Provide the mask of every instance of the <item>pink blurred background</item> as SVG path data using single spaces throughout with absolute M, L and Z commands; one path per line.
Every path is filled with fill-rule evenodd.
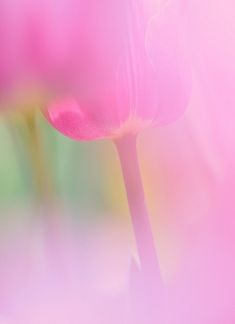
M 154 301 L 146 287 L 148 280 L 138 267 L 139 263 L 118 156 L 107 132 L 109 122 L 115 130 L 121 126 L 108 118 L 101 136 L 95 132 L 95 138 L 105 137 L 103 141 L 76 142 L 64 137 L 50 126 L 40 111 L 52 99 L 64 96 L 78 81 L 71 73 L 77 71 L 76 56 L 66 61 L 67 54 L 79 49 L 74 45 L 74 6 L 78 4 L 76 0 L 61 1 L 57 11 L 55 1 L 0 0 L 0 98 L 2 116 L 0 122 L 0 303 L 0 323 L 35 324 L 58 323 L 116 323 L 229 324 L 235 323 L 235 279 L 234 221 L 235 209 L 233 194 L 235 183 L 234 161 L 235 157 L 234 123 L 235 111 L 235 41 L 234 0 L 142 1 L 151 12 L 165 5 L 180 8 L 171 23 L 180 26 L 192 78 L 192 83 L 187 78 L 183 90 L 191 87 L 190 98 L 186 110 L 176 121 L 166 126 L 146 128 L 144 107 L 139 115 L 145 121 L 138 138 L 138 151 L 142 176 L 164 287 L 159 289 Z M 44 66 L 39 64 L 40 78 L 32 68 L 35 64 L 26 54 L 27 39 L 23 38 L 23 30 L 32 31 L 34 38 L 38 21 L 44 26 L 51 57 Z M 168 89 L 168 83 L 160 84 L 166 95 L 170 107 L 174 107 L 173 86 Z M 30 57 L 41 59 L 39 54 L 48 54 L 47 47 Z M 142 102 L 149 103 L 145 90 L 141 98 Z M 170 39 L 176 39 L 173 28 Z M 161 49 L 157 42 L 155 50 Z M 110 10 L 115 10 L 110 1 Z

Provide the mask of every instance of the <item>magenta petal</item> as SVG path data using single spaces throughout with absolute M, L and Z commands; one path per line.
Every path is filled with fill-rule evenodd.
M 82 110 L 76 100 L 69 98 L 53 102 L 48 106 L 45 115 L 49 122 L 60 132 L 66 136 L 71 138 L 75 140 L 92 140 L 104 137 L 106 135 L 102 129 L 100 130 L 95 126 L 89 118 Z

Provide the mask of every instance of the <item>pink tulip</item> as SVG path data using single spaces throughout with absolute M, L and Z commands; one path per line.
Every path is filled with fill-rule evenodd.
M 147 211 L 136 149 L 136 135 L 145 127 L 165 125 L 175 120 L 185 111 L 189 98 L 191 81 L 184 36 L 185 18 L 183 3 L 174 1 L 156 3 L 146 0 L 133 1 L 90 0 L 86 1 L 69 2 L 63 7 L 47 8 L 45 29 L 43 33 L 43 20 L 33 21 L 32 26 L 39 26 L 38 38 L 32 47 L 34 62 L 44 73 L 46 81 L 54 90 L 59 91 L 58 98 L 47 107 L 45 114 L 51 125 L 68 137 L 77 140 L 94 140 L 104 138 L 110 138 L 114 140 L 119 154 L 141 266 L 144 275 L 148 277 L 148 290 L 155 301 L 162 292 L 162 281 Z M 65 22 L 61 20 L 61 9 L 65 9 Z M 46 44 L 41 51 L 36 51 L 38 44 Z M 160 309 L 157 301 L 155 307 Z M 63 38 L 68 32 L 68 38 Z M 58 35 L 58 29 L 62 34 Z M 51 23 L 56 19 L 55 24 Z
M 48 20 L 45 30 L 49 35 L 43 39 L 48 41 L 43 55 L 37 57 L 37 64 L 45 67 L 46 57 L 52 64 L 52 68 L 49 67 L 49 78 L 53 75 L 54 84 L 63 84 L 63 92 L 67 93 L 67 99 L 58 99 L 49 106 L 46 112 L 46 116 L 53 126 L 66 135 L 76 140 L 92 140 L 102 138 L 116 138 L 126 134 L 135 134 L 144 128 L 155 125 L 164 125 L 178 118 L 186 108 L 190 91 L 190 76 L 188 62 L 186 58 L 184 38 L 184 17 L 176 3 L 172 1 L 153 6 L 151 1 L 147 0 L 109 1 L 105 0 L 99 1 L 90 0 L 88 1 L 77 1 L 77 5 L 70 1 L 65 7 L 71 5 L 72 9 L 65 8 L 65 21 L 58 23 L 58 15 L 62 13 L 56 9 L 56 22 Z
M 92 140 L 104 138 L 114 138 L 120 158 L 140 261 L 141 277 L 149 279 L 145 282 L 144 295 L 152 296 L 140 309 L 140 314 L 144 315 L 146 311 L 152 314 L 154 324 L 155 314 L 159 314 L 163 299 L 163 285 L 147 210 L 138 161 L 135 136 L 143 129 L 150 126 L 160 126 L 176 120 L 184 111 L 188 103 L 190 92 L 190 75 L 185 46 L 184 32 L 185 18 L 181 2 L 172 1 L 128 0 L 113 1 L 107 0 L 76 0 L 63 1 L 47 0 L 36 1 L 24 0 L 12 11 L 15 1 L 3 2 L 11 14 L 17 18 L 14 26 L 18 36 L 16 45 L 19 62 L 17 60 L 17 77 L 22 82 L 36 82 L 57 93 L 58 99 L 47 107 L 45 114 L 52 125 L 64 134 L 76 140 Z M 9 44 L 13 44 L 13 38 L 10 38 Z M 136 301 L 132 299 L 133 307 Z

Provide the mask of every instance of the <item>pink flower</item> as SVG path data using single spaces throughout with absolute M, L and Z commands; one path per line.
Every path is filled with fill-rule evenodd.
M 184 16 L 181 9 L 172 1 L 156 4 L 149 0 L 123 0 L 117 1 L 103 0 L 98 2 L 95 0 L 66 2 L 66 6 L 53 6 L 47 11 L 45 33 L 43 33 L 43 23 L 39 24 L 38 38 L 33 46 L 34 50 L 40 44 L 44 44 L 34 57 L 41 70 L 45 69 L 46 78 L 54 87 L 59 87 L 59 98 L 49 105 L 45 115 L 54 127 L 65 135 L 77 140 L 92 140 L 102 138 L 116 138 L 126 134 L 135 134 L 147 126 L 166 124 L 178 118 L 186 108 L 190 92 L 190 76 L 188 63 L 186 56 L 183 27 L 184 23 Z

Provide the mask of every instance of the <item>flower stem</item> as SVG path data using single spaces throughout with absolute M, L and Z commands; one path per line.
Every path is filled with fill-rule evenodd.
M 128 201 L 133 227 L 140 263 L 141 269 L 149 278 L 154 276 L 155 280 L 157 279 L 158 283 L 161 282 L 161 278 L 160 269 L 155 249 L 155 245 L 148 214 L 143 186 L 141 178 L 140 169 L 138 159 L 136 143 L 136 136 L 129 136 L 115 141 L 121 165 Z

